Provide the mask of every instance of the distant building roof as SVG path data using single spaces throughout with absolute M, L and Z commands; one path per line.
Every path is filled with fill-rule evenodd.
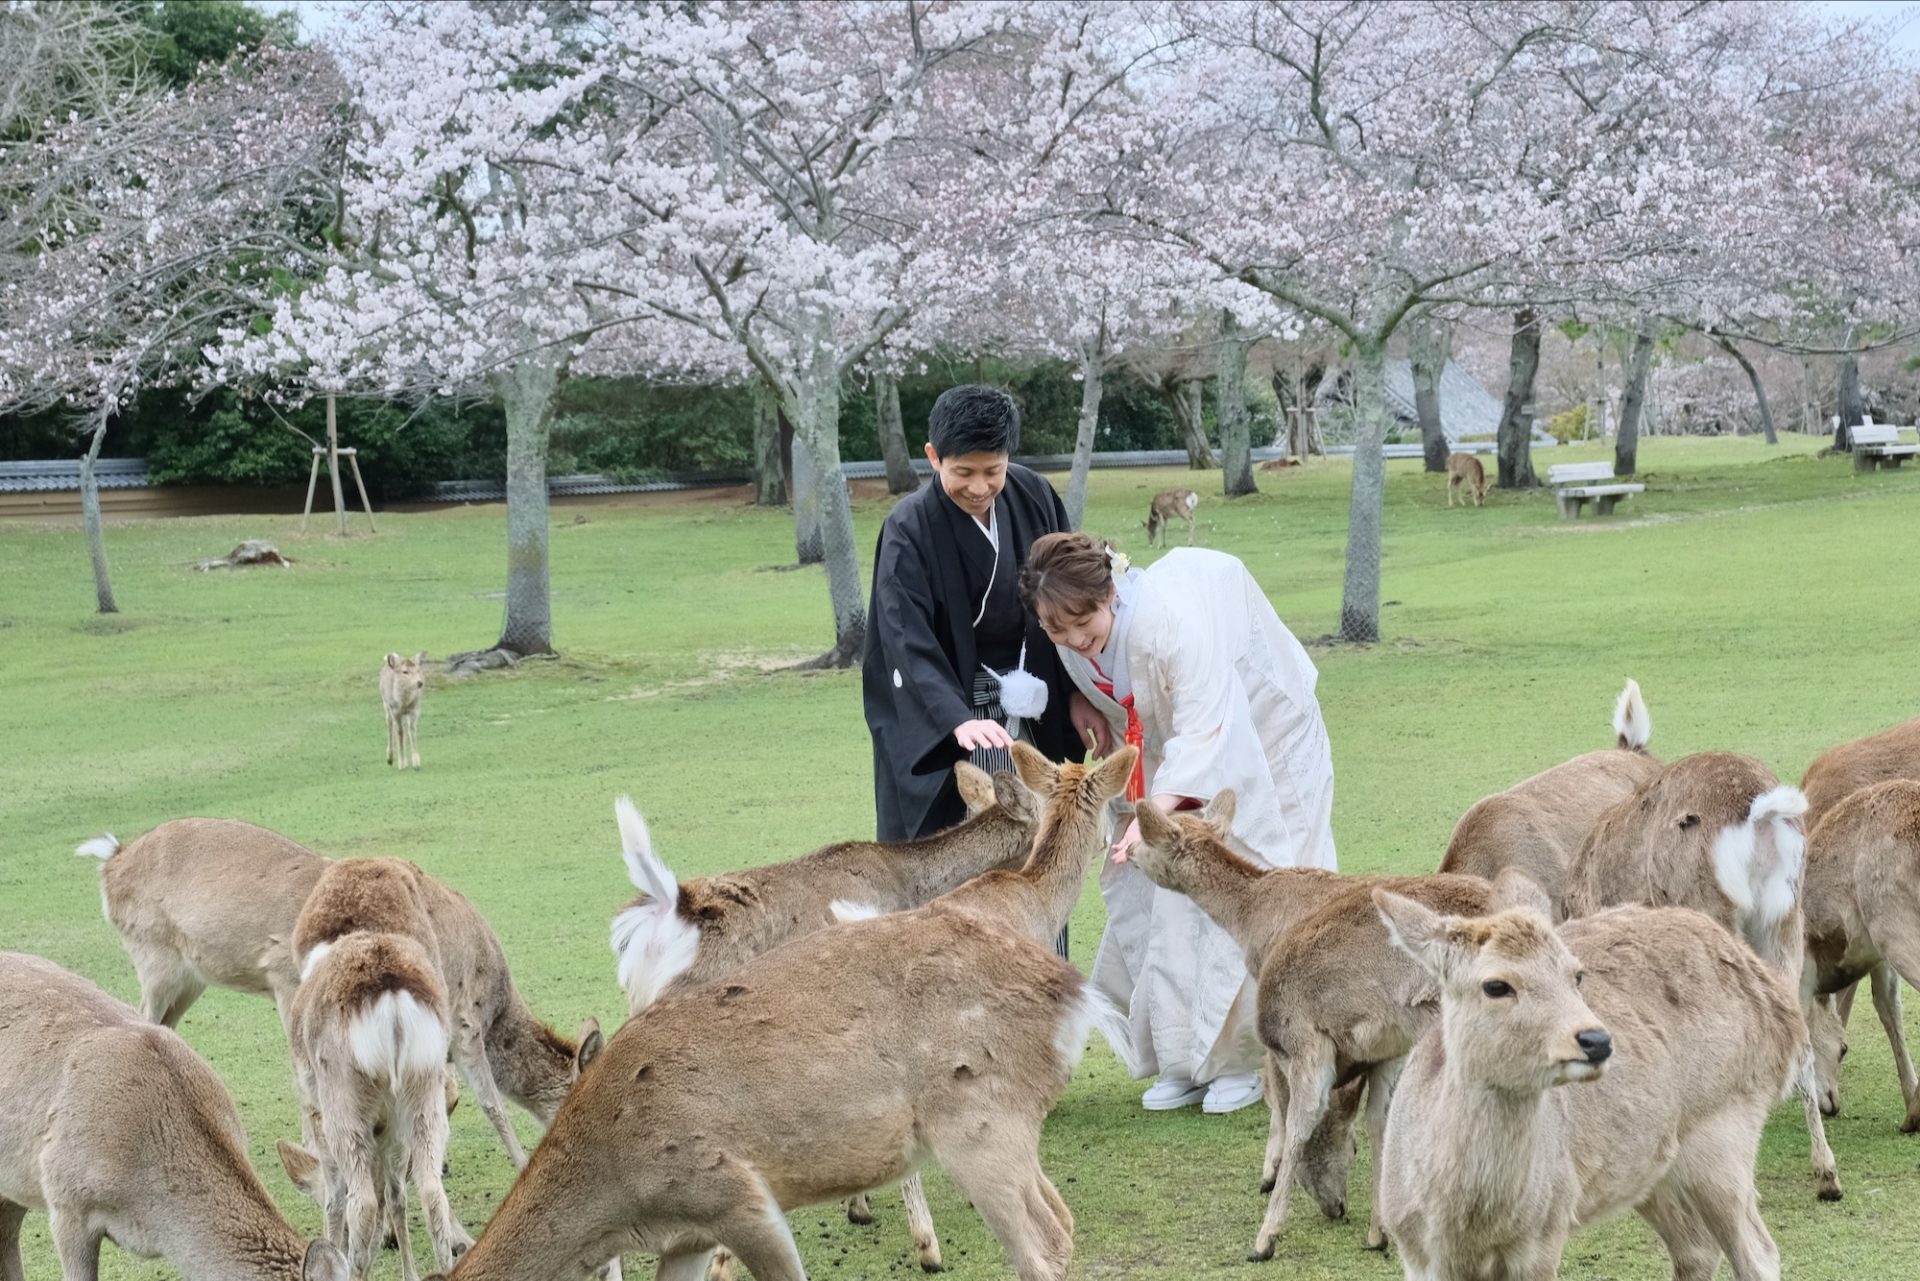
M 79 490 L 80 486 L 80 461 L 76 459 L 25 461 L 0 461 L 0 493 Z M 151 484 L 146 460 L 139 458 L 103 458 L 96 461 L 95 474 L 99 488 L 106 489 L 141 488 Z
M 1458 362 L 1450 359 L 1443 368 L 1437 389 L 1442 429 L 1451 447 L 1466 437 L 1497 435 L 1503 405 Z M 1413 376 L 1410 359 L 1389 359 L 1384 367 L 1386 397 L 1389 407 L 1403 424 L 1418 425 Z M 1348 404 L 1348 371 L 1322 382 L 1315 400 L 1323 404 Z M 1536 424 L 1533 435 L 1538 439 L 1548 435 Z

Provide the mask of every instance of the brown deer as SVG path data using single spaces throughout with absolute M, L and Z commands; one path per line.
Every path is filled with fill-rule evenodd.
M 1151 500 L 1149 514 L 1144 523 L 1147 533 L 1149 546 L 1153 546 L 1157 536 L 1161 546 L 1165 547 L 1167 530 L 1173 520 L 1178 519 L 1186 522 L 1189 546 L 1193 542 L 1195 527 L 1194 515 L 1199 502 L 1198 494 L 1187 488 L 1174 488 L 1159 493 Z
M 175 1032 L 152 1022 L 83 979 L 37 957 L 0 952 L 0 1093 L 8 1118 L 0 1123 L 0 1279 L 22 1281 L 21 1231 L 27 1211 L 46 1211 L 61 1273 L 70 1281 L 97 1278 L 102 1240 L 143 1258 L 163 1257 L 195 1281 L 349 1281 L 347 1260 L 324 1240 L 309 1244 L 280 1212 L 248 1162 L 246 1138 L 234 1103 L 214 1071 Z
M 380 672 L 379 681 L 387 727 L 387 762 L 401 769 L 407 768 L 409 752 L 412 766 L 417 769 L 421 764 L 418 746 L 418 728 L 425 683 L 423 664 L 426 654 L 422 651 L 409 658 L 396 653 L 387 654 Z
M 1812 1017 L 1821 1110 L 1829 1116 L 1838 1112 L 1840 1059 L 1845 1049 L 1844 1027 L 1832 998 L 1869 976 L 1874 1005 L 1891 1046 L 1905 1108 L 1902 1131 L 1920 1131 L 1920 1089 L 1905 1039 L 1899 983 L 1920 983 L 1920 782 L 1895 778 L 1860 789 L 1833 806 L 1808 837 L 1802 906 L 1805 923 L 1807 985 L 1819 1000 Z
M 1668 763 L 1632 796 L 1615 805 L 1597 823 L 1570 869 L 1567 914 L 1580 917 L 1619 903 L 1688 907 L 1707 915 L 1743 941 L 1793 989 L 1800 990 L 1804 963 L 1804 933 L 1800 899 L 1804 862 L 1804 796 L 1795 788 L 1780 785 L 1775 775 L 1757 760 L 1731 753 L 1709 751 Z M 1807 1045 L 1797 1080 L 1810 1140 L 1819 1198 L 1839 1200 L 1843 1192 L 1821 1118 L 1811 1045 Z
M 1392 936 L 1439 988 L 1440 1022 L 1413 1050 L 1392 1100 L 1381 1191 L 1385 1221 L 1408 1278 L 1553 1278 L 1572 1232 L 1633 1208 L 1654 1228 L 1672 1256 L 1674 1281 L 1710 1281 L 1724 1253 L 1736 1281 L 1778 1281 L 1780 1256 L 1759 1215 L 1753 1170 L 1765 1120 L 1793 1074 L 1807 1035 L 1792 988 L 1756 955 L 1692 910 L 1628 906 L 1552 928 L 1544 895 L 1533 906 L 1475 919 L 1446 916 L 1401 896 L 1375 889 L 1373 896 Z
M 1892 779 L 1920 779 L 1920 718 L 1916 718 L 1870 736 L 1834 746 L 1815 758 L 1803 775 L 1800 789 L 1808 800 L 1806 819 L 1809 831 L 1817 826 L 1827 811 L 1861 788 Z
M 1456 494 L 1465 489 L 1463 500 L 1470 497 L 1474 506 L 1480 507 L 1483 503 L 1487 487 L 1485 469 L 1479 458 L 1472 453 L 1456 452 L 1447 456 L 1446 467 L 1448 506 L 1454 506 Z
M 1135 807 L 1141 837 L 1129 857 L 1156 886 L 1187 895 L 1240 945 L 1250 974 L 1257 975 L 1256 1027 L 1267 1052 L 1266 1082 L 1270 1123 L 1261 1188 L 1272 1195 L 1251 1258 L 1267 1260 L 1284 1225 L 1292 1185 L 1298 1180 L 1328 1217 L 1343 1217 L 1352 1143 L 1347 1137 L 1359 1091 L 1337 1089 L 1365 1081 L 1377 1188 L 1381 1134 L 1398 1062 L 1431 1018 L 1416 999 L 1424 984 L 1413 967 L 1390 948 L 1365 892 L 1383 884 L 1451 911 L 1486 911 L 1494 888 L 1479 878 L 1442 875 L 1419 877 L 1351 877 L 1316 869 L 1260 868 L 1226 845 L 1236 798 L 1226 790 L 1196 814 L 1166 814 L 1147 800 Z M 1369 1224 L 1369 1245 L 1383 1246 L 1377 1218 Z
M 1583 754 L 1476 802 L 1455 825 L 1439 871 L 1492 879 L 1507 867 L 1516 867 L 1547 892 L 1554 905 L 1556 920 L 1564 919 L 1568 870 L 1599 818 L 1658 773 L 1662 765 L 1645 751 L 1652 732 L 1651 718 L 1637 682 L 1630 679 L 1616 701 L 1613 722 L 1617 747 Z
M 281 1159 L 293 1181 L 323 1206 L 329 1240 L 344 1251 L 356 1277 L 369 1276 L 389 1230 L 398 1244 L 405 1281 L 417 1278 L 408 1227 L 406 1186 L 417 1187 L 439 1267 L 445 1270 L 472 1240 L 454 1217 L 441 1178 L 449 1131 L 440 1092 L 452 1032 L 448 990 L 423 939 L 434 937 L 428 914 L 405 876 L 405 864 L 371 860 L 338 864 L 318 888 L 300 923 L 304 977 L 291 1006 L 289 1031 L 305 1135 L 311 1136 L 314 1152 L 280 1141 Z M 340 934 L 326 929 L 344 910 L 354 915 L 359 928 Z
M 805 1274 L 785 1212 L 894 1182 L 932 1159 L 943 1167 L 1002 1243 L 1021 1281 L 1064 1281 L 1073 1253 L 1073 1216 L 1040 1167 L 1037 1144 L 1044 1119 L 1067 1085 L 1093 1023 L 1113 1017 L 1066 960 L 983 913 L 937 903 L 911 911 L 828 926 L 753 959 L 724 981 L 663 997 L 624 1025 L 590 1064 L 486 1231 L 451 1273 L 451 1281 L 520 1281 L 581 1275 L 623 1249 L 655 1252 L 663 1281 L 696 1281 L 717 1245 L 733 1252 L 758 1281 L 804 1281 Z
M 81 843 L 75 853 L 100 859 L 103 912 L 120 934 L 141 983 L 141 1012 L 150 1020 L 173 1028 L 209 984 L 273 998 L 284 1022 L 300 976 L 290 948 L 294 927 L 305 900 L 329 861 L 284 836 L 261 827 L 226 819 L 187 818 L 167 821 L 122 847 L 110 833 Z
M 1011 773 L 990 776 L 965 761 L 955 765 L 956 784 L 969 815 L 960 824 L 927 838 L 898 844 L 860 841 L 836 843 L 789 862 L 680 881 L 655 852 L 645 822 L 626 797 L 615 802 L 625 861 L 640 896 L 615 916 L 611 934 L 621 984 L 635 1015 L 665 994 L 682 993 L 733 974 L 751 958 L 837 921 L 835 902 L 858 903 L 873 914 L 916 908 L 988 871 L 1021 867 L 1028 859 L 1040 820 L 1040 801 Z M 902 1183 L 917 1259 L 927 1272 L 942 1269 L 940 1246 L 918 1174 Z M 849 1220 L 865 1225 L 874 1219 L 864 1193 L 849 1200 Z
M 499 940 L 483 916 L 464 897 L 409 863 L 395 858 L 331 861 L 315 886 L 296 927 L 293 951 L 302 964 L 315 947 L 354 932 L 404 932 L 423 948 L 448 995 L 449 1055 L 515 1164 L 524 1168 L 527 1158 L 504 1105 L 510 1099 L 546 1124 L 553 1118 L 573 1081 L 576 1045 L 534 1017 L 514 985 Z M 400 930 L 391 923 L 397 918 L 411 924 Z

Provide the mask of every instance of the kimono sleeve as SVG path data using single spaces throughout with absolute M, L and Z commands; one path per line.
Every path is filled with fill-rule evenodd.
M 1136 668 L 1135 688 L 1144 674 L 1156 684 L 1155 697 L 1166 699 L 1170 730 L 1149 790 L 1208 800 L 1236 773 L 1235 756 L 1248 751 L 1259 754 L 1260 748 L 1250 722 L 1250 709 L 1231 656 L 1218 644 L 1222 620 L 1204 616 L 1178 617 L 1176 611 L 1162 609 L 1141 620 L 1147 673 Z
M 911 541 L 890 531 L 882 539 L 875 567 L 874 610 L 868 625 L 877 629 L 882 657 L 888 668 L 880 674 L 891 696 L 896 728 L 895 745 L 901 752 L 900 766 L 919 774 L 951 763 L 946 758 L 929 764 L 927 759 L 948 742 L 954 729 L 972 717 L 971 705 L 961 696 L 962 684 L 935 632 L 933 597 L 924 560 Z

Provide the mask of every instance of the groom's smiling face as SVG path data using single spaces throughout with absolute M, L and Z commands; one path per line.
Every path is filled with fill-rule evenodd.
M 940 484 L 949 498 L 967 514 L 985 522 L 1006 481 L 1009 456 L 1003 453 L 977 452 L 942 458 L 930 443 L 926 447 L 926 454 Z

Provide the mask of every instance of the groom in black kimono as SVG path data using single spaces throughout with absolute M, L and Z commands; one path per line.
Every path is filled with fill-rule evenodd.
M 863 668 L 864 711 L 873 739 L 878 840 L 894 843 L 931 834 L 959 822 L 966 814 L 952 775 L 955 762 L 968 759 L 990 770 L 1010 767 L 1010 736 L 996 678 L 1020 667 L 1045 684 L 1045 711 L 1019 725 L 1020 736 L 1054 761 L 1082 760 L 1087 745 L 1079 724 L 1099 735 L 1106 722 L 1065 677 L 1054 647 L 1018 598 L 1017 577 L 1036 538 L 1068 528 L 1064 506 L 1047 480 L 1009 460 L 1018 443 L 1019 414 L 1010 396 L 991 387 L 963 384 L 940 395 L 930 415 L 927 449 L 935 480 L 896 505 L 884 523 L 877 549 Z

